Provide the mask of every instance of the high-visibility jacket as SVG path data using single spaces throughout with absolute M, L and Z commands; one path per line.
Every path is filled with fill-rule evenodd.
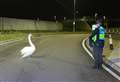
M 101 26 L 97 29 L 99 29 L 99 40 L 105 40 L 105 29 Z
M 93 43 L 98 46 L 103 47 L 104 47 L 105 35 L 105 29 L 101 26 L 99 26 L 99 27 L 95 29 L 91 36 Z

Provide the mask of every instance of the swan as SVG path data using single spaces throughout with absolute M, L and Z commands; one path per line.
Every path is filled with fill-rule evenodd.
M 28 36 L 28 41 L 30 45 L 31 46 L 27 46 L 22 49 L 21 48 L 20 54 L 21 52 L 22 58 L 24 58 L 30 56 L 34 53 L 36 49 L 34 44 L 33 44 L 31 40 L 32 35 L 31 32 Z

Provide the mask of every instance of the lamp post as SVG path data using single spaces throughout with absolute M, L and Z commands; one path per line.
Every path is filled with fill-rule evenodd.
M 3 23 L 3 17 L 1 17 L 1 33 L 3 33 L 4 27 L 4 23 L 3 25 L 4 21 Z
M 57 24 L 57 18 L 58 17 L 54 16 L 54 19 Z
M 2 17 L 0 17 L 0 35 L 2 32 Z
M 75 32 L 76 24 L 76 0 L 74 0 L 74 13 L 73 26 L 73 32 Z

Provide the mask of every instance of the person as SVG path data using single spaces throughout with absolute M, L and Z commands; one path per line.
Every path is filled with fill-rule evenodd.
M 102 55 L 104 46 L 105 38 L 105 31 L 104 27 L 103 27 L 101 22 L 103 22 L 101 20 L 97 20 L 97 25 L 96 23 L 97 27 L 96 29 L 95 27 L 95 29 L 92 33 L 90 37 L 94 45 L 93 48 L 93 56 L 95 60 L 95 64 L 93 68 L 99 69 L 102 68 L 103 58 L 102 60 Z

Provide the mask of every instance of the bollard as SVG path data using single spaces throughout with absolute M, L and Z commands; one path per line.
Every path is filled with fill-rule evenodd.
M 112 37 L 110 33 L 109 35 L 109 44 L 110 48 L 109 46 L 110 50 L 111 50 L 115 49 L 113 48 Z

